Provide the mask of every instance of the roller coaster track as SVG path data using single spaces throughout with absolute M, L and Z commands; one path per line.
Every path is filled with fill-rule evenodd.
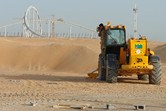
M 6 34 L 6 28 L 10 27 L 15 25 L 22 24 L 22 28 L 24 38 L 25 37 L 32 37 L 36 36 L 41 37 L 45 35 L 42 35 L 42 26 L 41 22 L 43 22 L 43 21 L 51 23 L 56 22 L 68 25 L 70 26 L 70 35 L 71 33 L 71 28 L 74 27 L 75 27 L 86 30 L 92 33 L 95 33 L 96 35 L 96 31 L 85 27 L 80 25 L 75 24 L 67 22 L 54 19 L 40 19 L 39 13 L 37 9 L 38 8 L 33 7 L 35 6 L 29 6 L 31 7 L 27 7 L 29 8 L 27 9 L 23 18 L 20 18 L 23 20 L 21 21 L 10 24 L 2 26 L 0 26 L 0 29 L 3 29 L 4 27 L 5 31 L 5 36 Z M 32 15 L 31 13 L 32 11 Z

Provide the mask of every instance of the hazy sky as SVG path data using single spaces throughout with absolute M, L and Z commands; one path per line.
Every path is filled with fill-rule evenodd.
M 95 30 L 99 23 L 103 23 L 106 24 L 108 20 L 109 21 L 110 21 L 112 25 L 117 25 L 121 24 L 126 25 L 127 29 L 127 36 L 134 33 L 133 32 L 133 23 L 134 19 L 133 8 L 135 3 L 137 4 L 138 10 L 138 34 L 145 35 L 149 40 L 166 42 L 166 34 L 165 36 L 166 28 L 166 0 L 0 0 L 1 4 L 0 9 L 0 26 L 7 24 L 13 23 L 17 20 L 13 20 L 13 18 L 19 17 L 23 17 L 24 14 L 27 8 L 31 5 L 35 6 L 38 10 L 41 18 L 50 18 L 53 13 L 57 19 L 59 18 L 63 18 L 66 22 L 70 22 L 72 23 L 81 25 Z

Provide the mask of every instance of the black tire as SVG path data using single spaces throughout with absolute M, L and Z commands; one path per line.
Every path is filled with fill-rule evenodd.
M 138 80 L 148 80 L 149 76 L 147 75 L 138 75 Z
M 100 80 L 106 80 L 106 69 L 104 67 L 103 63 L 102 54 L 99 55 L 98 66 L 98 75 Z
M 106 82 L 111 83 L 117 83 L 117 64 L 116 55 L 114 54 L 107 54 L 106 63 Z
M 149 75 L 149 83 L 151 84 L 160 85 L 161 82 L 162 72 L 161 64 L 160 57 L 156 56 L 151 56 L 150 61 L 153 66 L 153 68 Z

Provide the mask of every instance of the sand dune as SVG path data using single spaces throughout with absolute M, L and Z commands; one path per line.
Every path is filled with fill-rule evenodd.
M 65 39 L 59 39 L 37 38 L 0 38 L 0 69 L 3 70 L 11 70 L 16 71 L 20 70 L 29 71 L 53 71 L 68 72 L 85 73 L 91 71 L 96 68 L 97 68 L 98 55 L 100 51 L 100 46 L 99 44 L 100 40 L 80 39 L 75 39 L 71 40 Z M 162 62 L 166 63 L 166 59 L 164 58 L 166 51 L 166 45 L 165 43 L 155 42 L 149 42 L 149 46 L 154 50 L 157 55 L 161 56 L 162 60 Z
M 162 63 L 166 63 L 166 43 L 162 45 L 155 48 L 154 50 L 157 55 L 159 55 L 162 61 Z
M 79 46 L 77 41 L 77 39 L 75 43 L 70 44 L 68 40 L 59 39 L 54 39 L 51 41 L 48 39 L 41 39 L 37 38 L 31 39 L 33 38 L 22 39 L 22 40 L 18 38 L 14 39 L 7 38 L 7 39 L 2 38 L 1 40 L 0 38 L 0 69 L 3 70 L 15 70 L 36 71 L 52 71 L 71 72 L 75 72 L 84 73 L 88 71 L 92 70 L 96 67 L 98 58 L 98 52 L 95 50 L 88 48 L 88 44 L 84 46 L 80 44 Z M 88 40 L 80 40 L 80 41 L 84 42 Z M 60 40 L 64 41 L 58 43 L 58 41 L 62 41 Z M 95 43 L 98 44 L 98 42 Z

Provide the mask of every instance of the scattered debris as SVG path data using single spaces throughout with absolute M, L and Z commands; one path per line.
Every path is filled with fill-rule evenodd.
M 145 110 L 146 106 L 147 105 L 139 104 L 133 104 L 133 105 L 135 108 L 135 110 L 139 110 L 140 109 Z
M 82 110 L 87 108 L 92 107 L 93 110 L 95 108 L 89 105 L 90 104 L 84 105 L 76 105 L 62 104 L 57 104 L 59 105 L 54 105 L 53 108 L 62 109 L 70 109 L 68 108 L 77 109 L 81 109 Z
M 94 106 L 89 106 L 88 108 L 93 109 L 97 108 Z
M 30 106 L 36 106 L 37 104 L 37 102 L 30 102 Z
M 71 108 L 76 109 L 81 109 L 82 110 L 87 108 L 87 106 L 83 105 L 71 105 Z
M 23 81 L 19 80 L 9 80 L 10 82 L 17 83 L 21 83 Z
M 63 105 L 57 104 L 59 105 L 54 105 L 53 108 L 62 109 L 68 109 L 72 107 L 69 105 Z
M 61 81 L 61 79 L 55 79 L 55 81 Z
M 110 110 L 111 109 L 115 109 L 115 105 L 111 104 L 107 104 L 106 107 L 106 109 Z
M 59 84 L 57 83 L 47 83 L 50 84 Z

